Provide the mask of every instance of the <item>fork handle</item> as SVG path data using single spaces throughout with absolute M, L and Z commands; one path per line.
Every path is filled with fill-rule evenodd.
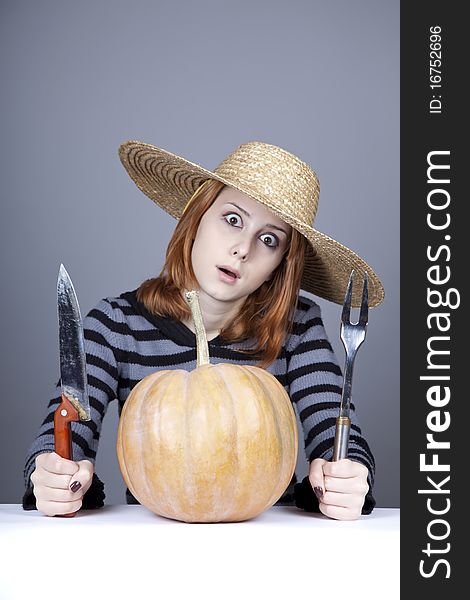
M 332 460 L 336 461 L 347 457 L 348 453 L 349 436 L 351 421 L 349 417 L 337 417 L 336 422 L 333 456 Z

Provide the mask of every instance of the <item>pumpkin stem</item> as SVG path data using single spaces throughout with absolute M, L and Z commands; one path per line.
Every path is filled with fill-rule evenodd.
M 195 329 L 197 354 L 197 367 L 210 363 L 209 356 L 209 351 L 206 333 L 198 299 L 198 292 L 195 290 L 185 292 L 185 298 L 190 308 Z

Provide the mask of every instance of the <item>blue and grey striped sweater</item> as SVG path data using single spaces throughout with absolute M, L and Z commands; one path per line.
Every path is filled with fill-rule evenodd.
M 143 378 L 158 369 L 180 369 L 191 370 L 196 367 L 196 350 L 195 335 L 183 324 L 170 318 L 152 315 L 138 299 L 135 291 L 103 299 L 88 314 L 84 320 L 85 345 L 87 360 L 88 389 L 90 401 L 91 422 L 72 422 L 73 460 L 89 459 L 94 464 L 98 448 L 101 428 L 109 403 L 117 399 L 119 416 L 131 389 Z M 315 458 L 331 459 L 335 426 L 341 395 L 342 378 L 341 371 L 324 329 L 319 306 L 311 299 L 301 295 L 298 300 L 292 332 L 288 336 L 277 359 L 267 369 L 285 388 L 291 399 L 302 426 L 306 458 L 310 462 Z M 54 412 L 60 402 L 60 386 L 57 384 L 54 396 L 48 405 L 46 416 L 27 454 L 24 471 L 26 490 L 23 499 L 23 508 L 35 509 L 35 498 L 32 492 L 30 476 L 35 467 L 35 459 L 38 454 L 54 450 L 53 422 Z M 256 359 L 238 351 L 249 346 L 250 341 L 228 344 L 219 336 L 209 341 L 209 351 L 212 363 L 256 364 Z M 361 432 L 355 412 L 352 406 L 349 457 L 364 464 L 369 469 L 369 484 L 372 489 L 375 468 L 373 456 Z M 299 484 L 295 475 L 277 505 L 296 505 L 307 510 L 316 510 L 318 505 L 307 478 Z M 104 496 L 103 485 L 95 472 L 93 483 L 83 500 L 83 508 L 95 508 L 103 505 Z M 363 509 L 365 515 L 376 505 L 370 490 Z M 126 498 L 128 503 L 138 503 L 127 489 Z

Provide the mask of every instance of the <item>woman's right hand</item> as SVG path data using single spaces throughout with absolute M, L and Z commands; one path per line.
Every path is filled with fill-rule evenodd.
M 91 485 L 94 471 L 93 464 L 88 460 L 74 461 L 65 459 L 54 452 L 47 452 L 37 456 L 35 460 L 36 467 L 31 476 L 31 481 L 33 485 L 33 492 L 36 498 L 36 506 L 38 510 L 48 516 L 62 515 L 76 512 L 81 508 L 83 497 Z

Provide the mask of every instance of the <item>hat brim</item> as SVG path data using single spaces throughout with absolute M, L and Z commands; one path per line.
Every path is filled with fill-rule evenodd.
M 143 142 L 130 140 L 122 144 L 119 149 L 120 160 L 131 178 L 140 190 L 173 217 L 179 220 L 189 199 L 200 185 L 207 179 L 213 179 L 235 188 L 253 198 L 293 227 L 308 239 L 311 245 L 306 257 L 301 283 L 302 289 L 322 298 L 339 304 L 343 303 L 351 272 L 354 268 L 355 274 L 352 295 L 352 306 L 357 307 L 361 304 L 363 278 L 366 271 L 368 276 L 368 285 L 369 307 L 377 306 L 384 299 L 384 290 L 381 282 L 371 267 L 353 251 L 325 234 L 277 210 L 262 198 L 254 197 L 250 191 L 192 162 L 167 151 Z

